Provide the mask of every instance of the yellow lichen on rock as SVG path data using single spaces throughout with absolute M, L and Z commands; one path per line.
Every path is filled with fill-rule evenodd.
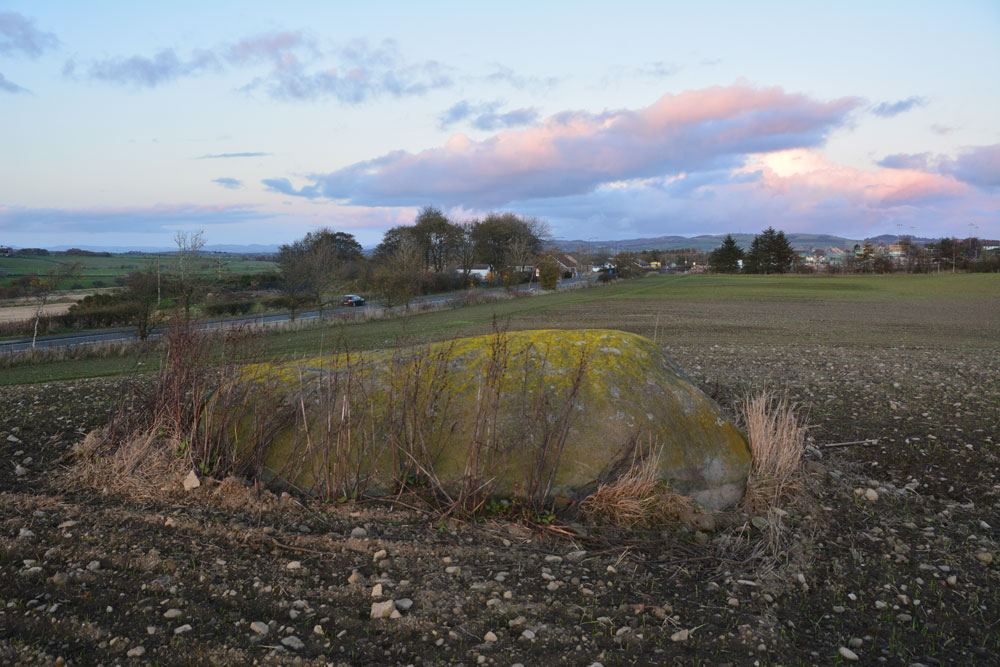
M 508 496 L 544 493 L 553 496 L 578 496 L 615 471 L 615 466 L 626 460 L 636 442 L 652 442 L 659 448 L 661 477 L 675 489 L 715 509 L 736 502 L 742 494 L 751 461 L 745 438 L 724 416 L 716 404 L 692 384 L 672 360 L 654 343 L 638 335 L 612 330 L 534 330 L 466 338 L 401 350 L 385 350 L 246 367 L 239 380 L 249 386 L 265 386 L 301 413 L 295 425 L 283 430 L 267 449 L 264 463 L 271 472 L 304 489 L 363 489 L 375 494 L 389 492 L 405 475 L 432 476 L 445 488 L 458 486 L 473 476 L 483 480 L 494 494 Z

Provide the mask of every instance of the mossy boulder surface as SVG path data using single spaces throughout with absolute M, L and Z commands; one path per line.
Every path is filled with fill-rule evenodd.
M 377 495 L 391 492 L 403 480 L 432 479 L 447 490 L 479 478 L 492 495 L 511 497 L 522 495 L 579 498 L 630 464 L 636 451 L 658 451 L 660 477 L 678 491 L 711 508 L 725 507 L 741 499 L 751 460 L 745 437 L 660 347 L 638 335 L 612 330 L 534 330 L 473 337 L 401 350 L 387 350 L 246 367 L 238 381 L 248 388 L 275 392 L 275 407 L 284 406 L 288 422 L 268 444 L 262 458 L 265 470 L 302 489 L 331 494 L 353 489 Z

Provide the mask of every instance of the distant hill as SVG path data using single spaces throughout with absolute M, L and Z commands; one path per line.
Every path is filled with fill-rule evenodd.
M 688 237 L 675 235 L 610 241 L 590 241 L 559 239 L 553 240 L 552 244 L 565 250 L 609 248 L 615 251 L 670 250 L 693 248 L 700 252 L 710 252 L 721 244 L 726 234 L 704 235 Z M 795 250 L 810 250 L 816 248 L 836 248 L 850 249 L 856 244 L 863 244 L 865 239 L 855 239 L 823 234 L 787 233 L 786 236 Z M 741 248 L 748 249 L 756 234 L 731 234 Z M 893 244 L 898 238 L 894 235 L 882 235 L 868 239 L 874 243 Z M 919 245 L 936 242 L 937 239 L 916 237 L 912 239 Z
M 99 246 L 77 245 L 63 245 L 46 248 L 52 251 L 64 251 L 74 248 L 83 250 L 107 252 L 118 254 L 133 252 L 164 254 L 172 253 L 177 251 L 177 246 Z M 246 245 L 228 244 L 205 245 L 201 252 L 219 252 L 235 254 L 257 255 L 264 254 L 273 254 L 278 252 L 278 245 L 272 245 L 250 244 Z

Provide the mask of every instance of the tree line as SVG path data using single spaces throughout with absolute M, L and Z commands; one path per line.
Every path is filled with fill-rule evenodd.
M 823 264 L 820 260 L 826 251 L 815 251 L 816 256 L 805 258 L 795 252 L 784 233 L 769 227 L 754 238 L 749 249 L 744 251 L 731 235 L 727 235 L 720 246 L 709 254 L 708 267 L 715 273 L 779 274 L 794 272 L 809 273 L 821 267 L 830 272 L 871 273 L 889 273 L 898 271 L 917 273 L 946 270 L 961 270 L 969 272 L 1000 272 L 1000 259 L 995 250 L 987 251 L 980 240 L 975 238 L 964 239 L 944 238 L 922 247 L 906 236 L 900 237 L 887 254 L 885 247 L 876 247 L 868 240 L 845 251 L 840 261 Z
M 309 233 L 302 239 L 280 247 L 277 258 L 280 270 L 282 290 L 294 317 L 295 310 L 304 306 L 316 307 L 321 311 L 336 298 L 349 290 L 377 294 L 389 305 L 406 304 L 417 295 L 460 289 L 477 284 L 484 279 L 473 273 L 473 267 L 480 263 L 489 267 L 488 281 L 509 286 L 531 280 L 549 230 L 546 224 L 536 218 L 519 216 L 512 213 L 491 213 L 482 219 L 460 222 L 451 221 L 440 209 L 428 205 L 421 210 L 413 225 L 400 225 L 387 230 L 369 259 L 363 255 L 361 246 L 351 234 L 325 228 Z

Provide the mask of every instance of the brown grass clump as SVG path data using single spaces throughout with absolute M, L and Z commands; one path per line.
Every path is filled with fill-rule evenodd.
M 91 487 L 107 493 L 141 499 L 150 499 L 161 495 L 164 488 L 173 490 L 182 488 L 182 481 L 192 468 L 191 459 L 180 442 L 166 442 L 155 429 L 135 434 L 109 447 L 107 427 L 92 432 L 75 449 L 76 461 L 67 480 L 70 487 Z
M 632 466 L 623 474 L 611 481 L 598 486 L 596 490 L 582 501 L 580 507 L 581 514 L 590 521 L 631 528 L 652 528 L 661 526 L 680 518 L 685 511 L 690 508 L 690 499 L 671 491 L 668 484 L 659 478 L 660 450 L 642 455 L 641 451 L 634 456 Z
M 771 392 L 763 391 L 756 395 L 746 395 L 741 406 L 743 422 L 749 439 L 752 461 L 744 503 L 745 508 L 751 512 L 768 514 L 770 510 L 791 499 L 801 490 L 801 463 L 805 445 L 806 427 L 799 422 L 795 405 Z

